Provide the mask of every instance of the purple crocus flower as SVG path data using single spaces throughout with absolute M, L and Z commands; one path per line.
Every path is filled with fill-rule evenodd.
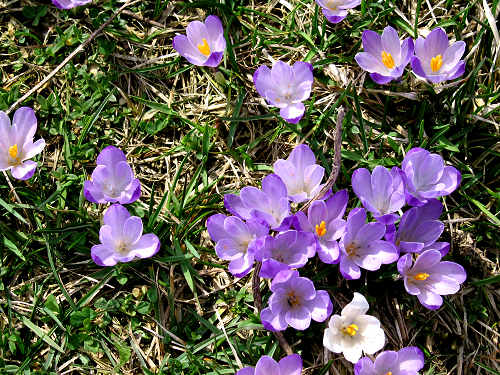
M 324 168 L 317 164 L 314 154 L 310 148 L 305 144 L 301 144 L 294 148 L 286 160 L 278 159 L 273 166 L 274 172 L 280 177 L 287 187 L 288 197 L 294 202 L 300 203 L 313 198 L 322 188 L 321 182 L 324 175 Z
M 361 358 L 354 366 L 354 374 L 357 375 L 418 375 L 418 373 L 424 366 L 424 356 L 421 350 L 416 347 L 405 347 L 398 351 L 384 351 L 377 355 L 374 362 L 368 357 Z
M 268 227 L 256 221 L 252 220 L 247 221 L 246 223 L 239 218 L 234 216 L 228 217 L 222 214 L 215 214 L 208 218 L 206 225 L 211 238 L 216 244 L 215 249 L 218 256 L 222 259 L 230 261 L 228 269 L 235 277 L 242 277 L 249 273 L 253 266 L 255 253 L 263 244 L 263 237 L 269 233 Z
M 394 242 L 401 252 L 412 252 L 419 253 L 423 251 L 431 249 L 440 251 L 443 257 L 449 251 L 449 243 L 445 242 L 436 242 L 444 230 L 444 224 L 438 220 L 442 211 L 442 205 L 438 200 L 432 199 L 423 206 L 411 208 L 404 213 L 399 224 L 398 229 L 395 235 Z
M 22 107 L 15 112 L 13 117 L 12 126 L 9 118 L 5 112 L 0 111 L 0 171 L 10 170 L 13 177 L 20 180 L 27 180 L 33 176 L 37 167 L 37 163 L 29 159 L 42 152 L 45 146 L 45 142 L 42 138 L 33 143 L 33 138 L 37 128 L 37 119 L 33 109 L 26 107 Z
M 278 234 L 274 237 L 270 236 L 266 236 L 262 248 L 256 252 L 255 259 L 262 262 L 262 267 L 259 275 L 264 278 L 274 278 L 279 271 L 302 267 L 307 263 L 308 259 L 314 256 L 316 252 L 316 242 L 314 237 L 311 233 L 289 230 Z
M 261 320 L 265 328 L 271 331 L 281 331 L 286 329 L 289 325 L 298 330 L 304 330 L 308 328 L 312 319 L 319 322 L 325 321 L 332 314 L 333 306 L 327 291 L 321 290 L 316 291 L 313 282 L 307 278 L 299 276 L 298 271 L 292 270 L 286 270 L 278 273 L 272 281 L 271 286 L 272 295 L 269 300 L 269 306 L 261 311 Z
M 235 375 L 301 375 L 302 371 L 302 358 L 297 354 L 292 354 L 285 357 L 278 362 L 268 356 L 262 356 L 257 363 L 255 368 L 253 367 L 246 367 L 238 371 Z
M 392 224 L 400 216 L 394 213 L 401 209 L 405 203 L 404 184 L 401 175 L 401 170 L 397 167 L 393 167 L 390 171 L 381 166 L 376 166 L 371 174 L 366 168 L 360 168 L 354 171 L 352 177 L 352 189 L 361 201 L 364 207 L 374 215 L 375 219 L 387 225 Z
M 451 194 L 458 186 L 461 180 L 461 174 L 457 169 L 451 166 L 445 166 L 442 157 L 437 154 L 432 154 L 427 150 L 420 148 L 412 148 L 406 155 L 402 162 L 403 178 L 405 182 L 405 188 L 406 200 L 409 205 L 416 206 L 420 206 L 426 203 L 430 199 Z
M 342 218 L 345 212 L 348 200 L 348 194 L 346 190 L 341 190 L 326 201 L 315 200 L 309 207 L 307 216 L 301 211 L 297 212 L 295 215 L 297 225 L 300 230 L 313 233 L 316 239 L 316 250 L 321 261 L 330 264 L 334 264 L 339 262 L 340 253 L 338 241 L 344 232 L 346 223 Z
M 173 47 L 179 54 L 187 59 L 191 63 L 198 66 L 204 66 L 215 67 L 219 65 L 223 57 L 226 46 L 226 42 L 224 35 L 223 27 L 220 19 L 214 15 L 210 15 L 205 19 L 204 23 L 199 21 L 194 21 L 189 23 L 186 29 L 186 35 L 175 35 L 173 42 Z
M 89 3 L 93 0 L 52 0 L 52 2 L 57 8 L 62 9 L 70 9 L 75 7 L 84 5 Z
M 381 239 L 384 235 L 386 230 L 385 225 L 379 222 L 374 222 L 366 223 L 366 211 L 362 207 L 351 210 L 347 219 L 346 231 L 340 242 L 341 253 L 340 256 L 340 271 L 344 278 L 349 280 L 354 279 L 359 279 L 361 275 L 360 267 L 372 271 L 378 270 L 382 264 L 389 264 L 396 261 L 399 255 L 397 249 L 394 244 Z
M 100 266 L 113 266 L 119 262 L 129 262 L 136 258 L 149 258 L 156 254 L 160 248 L 160 242 L 158 238 L 155 234 L 143 234 L 143 226 L 142 221 L 139 217 L 130 215 L 126 208 L 118 204 L 114 204 L 108 208 L 104 214 L 102 227 L 100 228 L 99 237 L 101 244 L 94 245 L 91 250 L 91 256 L 94 262 Z
M 253 80 L 257 91 L 261 96 L 265 98 L 269 105 L 280 108 L 280 116 L 286 121 L 293 124 L 297 124 L 303 116 L 305 109 L 303 101 L 309 98 L 313 82 L 313 69 L 312 65 L 306 62 L 299 61 L 294 63 L 293 66 L 281 61 L 276 61 L 273 65 L 271 70 L 265 65 L 260 66 L 255 72 L 253 76 Z
M 365 30 L 362 35 L 362 40 L 364 51 L 357 54 L 355 58 L 360 67 L 369 72 L 372 79 L 379 84 L 386 84 L 401 77 L 405 68 L 408 64 L 414 52 L 414 46 L 412 38 L 407 38 L 401 42 L 396 30 L 390 26 L 387 26 L 381 35 L 371 30 Z
M 252 186 L 244 187 L 240 192 L 240 197 L 233 194 L 226 194 L 224 197 L 224 203 L 227 210 L 231 213 L 245 220 L 253 219 L 258 220 L 268 225 L 274 230 L 284 230 L 289 228 L 290 224 L 290 219 L 286 219 L 290 216 L 290 205 L 287 196 L 287 190 L 286 186 L 278 175 L 274 174 L 270 174 L 262 180 L 262 190 Z
M 463 267 L 457 263 L 446 261 L 441 261 L 442 255 L 438 250 L 426 250 L 419 255 L 414 264 L 410 253 L 402 256 L 397 263 L 399 273 L 403 276 L 405 288 L 409 294 L 417 296 L 421 304 L 428 309 L 435 310 L 439 308 L 443 302 L 441 295 L 447 295 L 456 293 L 460 288 L 460 284 L 466 280 L 466 273 Z
M 465 51 L 465 42 L 461 41 L 457 41 L 450 46 L 446 32 L 439 27 L 432 30 L 426 38 L 419 37 L 416 41 L 415 46 L 415 56 L 412 57 L 411 64 L 413 71 L 416 75 L 433 83 L 439 83 L 448 80 L 452 80 L 459 77 L 465 73 L 465 61 L 461 59 Z
M 139 180 L 135 178 L 132 169 L 126 160 L 126 156 L 121 150 L 114 146 L 108 146 L 101 151 L 97 158 L 96 167 L 92 173 L 91 179 L 84 182 L 84 196 L 89 201 L 100 204 L 117 202 L 121 204 L 127 204 L 136 201 L 141 196 L 141 186 Z
M 338 23 L 342 21 L 348 15 L 348 10 L 357 7 L 361 2 L 361 0 L 316 0 L 316 3 L 322 8 L 322 12 L 329 22 L 334 23 Z

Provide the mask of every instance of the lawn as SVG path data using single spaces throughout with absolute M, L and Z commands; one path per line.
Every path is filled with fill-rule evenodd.
M 38 121 L 37 138 L 47 141 L 34 176 L 26 181 L 14 180 L 10 173 L 0 174 L 0 374 L 233 374 L 243 366 L 254 366 L 263 354 L 278 360 L 286 355 L 275 336 L 263 328 L 254 301 L 252 274 L 239 279 L 229 273 L 227 262 L 218 259 L 204 223 L 211 214 L 224 213 L 223 194 L 236 193 L 245 186 L 258 186 L 277 159 L 285 159 L 298 143 L 307 143 L 328 175 L 334 170 L 335 128 L 339 111 L 343 112 L 340 171 L 332 190 L 349 189 L 349 208 L 362 206 L 350 187 L 354 169 L 399 166 L 409 149 L 419 146 L 439 155 L 463 174 L 460 187 L 452 194 L 442 198 L 445 229 L 441 240 L 452 244 L 446 259 L 462 264 L 468 275 L 459 293 L 446 297 L 440 310 L 428 310 L 406 292 L 395 264 L 383 265 L 379 272 L 363 272 L 359 280 L 346 281 L 336 266 L 313 259 L 301 273 L 314 281 L 317 289 L 328 290 L 337 314 L 357 290 L 370 302 L 370 314 L 379 317 L 386 335 L 385 351 L 415 345 L 425 353 L 424 374 L 499 374 L 500 270 L 500 73 L 499 0 L 402 0 L 363 1 L 339 24 L 328 23 L 314 0 L 286 0 L 98 1 L 69 10 L 59 10 L 48 1 L 0 0 L 0 110 L 13 112 L 22 105 L 34 108 Z M 109 144 L 122 149 L 142 185 L 142 198 L 126 207 L 144 221 L 144 233 L 155 233 L 161 241 L 160 251 L 153 257 L 103 268 L 91 261 L 90 248 L 99 242 L 99 230 L 105 206 L 86 201 L 82 189 L 96 165 L 96 156 Z M 358 65 L 353 57 L 362 50 L 361 35 L 365 28 L 380 32 L 389 24 L 406 37 L 425 36 L 438 25 L 446 30 L 449 38 L 466 42 L 464 76 L 435 86 L 420 80 L 407 68 L 400 81 L 379 86 Z M 285 122 L 275 107 L 267 106 L 256 90 L 251 76 L 260 65 L 271 65 L 276 60 L 312 63 L 315 82 L 302 120 L 296 125 Z M 222 20 L 227 47 L 221 64 L 216 68 L 194 66 L 172 49 L 173 36 L 184 33 L 189 22 L 214 14 Z M 307 331 L 286 330 L 283 337 L 304 360 L 304 375 L 353 374 L 353 364 L 324 348 L 322 340 L 326 323 L 313 322 Z M 264 304 L 271 294 L 267 280 L 259 281 Z

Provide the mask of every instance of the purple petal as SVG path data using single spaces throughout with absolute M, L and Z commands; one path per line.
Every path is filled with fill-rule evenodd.
M 407 38 L 402 42 L 401 49 L 401 55 L 400 66 L 405 67 L 407 66 L 411 59 L 414 54 L 414 42 L 412 38 Z
M 354 374 L 357 375 L 372 375 L 374 370 L 373 369 L 373 363 L 370 358 L 366 357 L 362 357 L 354 366 Z
M 126 157 L 122 150 L 116 147 L 111 145 L 103 149 L 98 156 L 96 162 L 99 165 L 104 165 L 112 167 L 122 161 L 126 161 Z
M 426 79 L 427 79 L 427 75 L 424 70 L 422 66 L 421 60 L 417 56 L 413 56 L 411 59 L 411 66 L 414 73 L 421 78 Z
M 443 56 L 447 48 L 449 43 L 447 35 L 445 31 L 441 28 L 437 27 L 430 32 L 426 38 L 424 43 L 425 47 L 425 56 L 428 57 L 428 60 L 438 55 L 442 55 Z
M 130 216 L 124 223 L 123 228 L 123 232 L 122 237 L 125 242 L 132 244 L 136 242 L 141 238 L 143 230 L 143 224 L 141 218 L 134 216 Z
M 401 42 L 399 38 L 398 34 L 396 30 L 390 26 L 384 28 L 381 38 L 382 46 L 383 50 L 391 54 L 393 58 L 398 66 L 401 59 Z
M 450 244 L 447 242 L 436 242 L 432 244 L 423 248 L 423 251 L 430 250 L 436 250 L 440 252 L 442 257 L 443 257 L 448 253 L 450 248 Z
M 453 71 L 449 71 L 447 79 L 449 80 L 452 80 L 457 78 L 463 75 L 465 71 L 465 61 L 460 61 L 457 65 L 455 69 L 457 70 Z
M 278 374 L 280 373 L 280 369 L 278 363 L 270 357 L 268 356 L 262 356 L 257 363 L 255 370 L 255 374 L 257 375 L 272 374 Z
M 436 186 L 436 189 L 439 190 L 442 195 L 447 195 L 453 193 L 459 185 L 461 181 L 461 175 L 459 171 L 455 168 L 451 166 L 444 167 L 442 176 Z
M 266 308 L 261 311 L 260 318 L 264 328 L 270 331 L 280 331 L 284 330 L 288 327 L 288 323 L 286 322 L 284 314 L 273 314 L 270 308 Z
M 420 254 L 420 255 L 416 260 L 413 269 L 416 272 L 426 271 L 438 264 L 441 258 L 441 252 L 434 250 L 427 250 Z
M 103 223 L 110 226 L 113 230 L 114 233 L 120 234 L 122 233 L 122 229 L 126 220 L 130 217 L 130 214 L 125 207 L 119 204 L 113 204 L 106 210 L 103 216 Z
M 29 160 L 27 160 L 22 163 L 13 167 L 12 166 L 11 172 L 12 176 L 16 179 L 21 180 L 27 180 L 31 178 L 34 174 L 37 166 L 36 162 Z
M 348 193 L 346 189 L 343 189 L 334 194 L 334 196 L 328 199 L 326 202 L 328 214 L 328 220 L 339 219 L 344 215 L 347 206 L 348 200 Z
M 266 65 L 261 65 L 254 73 L 253 77 L 253 81 L 257 91 L 261 96 L 267 99 L 268 97 L 268 92 L 271 92 L 275 90 L 274 84 L 271 78 L 271 71 Z
M 348 258 L 341 255 L 340 260 L 340 266 L 339 268 L 342 275 L 345 279 L 350 280 L 359 279 L 361 275 L 361 272 L 359 266 L 357 265 L 349 259 Z
M 391 351 L 384 351 L 377 356 L 374 363 L 374 367 L 375 373 L 385 374 L 387 370 L 395 368 L 398 364 L 398 356 L 397 352 Z
M 286 186 L 278 175 L 274 174 L 268 174 L 262 181 L 262 189 L 268 196 L 272 200 L 278 200 L 283 197 L 287 197 L 287 190 Z
M 416 347 L 406 347 L 396 352 L 398 353 L 399 371 L 403 372 L 414 373 L 416 374 L 419 371 L 424 367 L 424 355 L 420 349 Z
M 160 242 L 158 237 L 155 234 L 149 233 L 141 236 L 139 240 L 133 245 L 129 254 L 130 255 L 142 259 L 151 257 L 155 255 L 159 251 L 160 247 Z
M 261 272 L 260 270 L 259 276 L 263 278 L 273 279 L 278 273 L 282 271 L 291 269 L 291 268 L 288 264 L 282 263 L 273 259 L 267 259 L 262 262 Z
M 418 298 L 420 303 L 425 307 L 432 310 L 437 310 L 442 305 L 443 301 L 442 297 L 438 294 L 437 294 L 425 289 L 421 289 L 421 293 L 416 297 Z
M 210 45 L 213 50 L 219 52 L 224 51 L 226 46 L 226 42 L 224 38 L 224 34 L 223 27 L 221 20 L 217 16 L 213 15 L 209 15 L 204 21 L 208 35 L 208 39 L 211 41 Z
M 396 78 L 400 78 L 399 77 L 387 76 L 382 75 L 374 72 L 375 73 L 371 73 L 370 76 L 374 82 L 375 82 L 382 85 L 390 82 Z
M 134 202 L 140 198 L 141 194 L 141 185 L 139 180 L 137 179 L 133 179 L 132 181 L 122 193 L 118 199 L 119 204 L 129 204 Z
M 42 152 L 46 145 L 44 139 L 38 139 L 36 142 L 27 144 L 28 145 L 23 145 L 23 160 L 31 159 L 32 158 Z
M 107 202 L 101 190 L 96 187 L 92 181 L 88 180 L 84 182 L 84 195 L 87 200 L 91 202 L 98 203 L 105 203 Z
M 173 40 L 173 48 L 182 56 L 188 60 L 191 64 L 199 66 L 203 65 L 207 59 L 207 57 L 200 53 L 187 37 L 188 36 L 182 35 L 176 35 Z
M 117 262 L 114 257 L 114 251 L 106 246 L 101 244 L 95 245 L 91 248 L 91 256 L 93 260 L 97 265 L 102 266 L 114 266 Z
M 457 41 L 447 48 L 445 52 L 442 57 L 443 61 L 442 65 L 441 70 L 445 71 L 449 71 L 455 68 L 464 54 L 466 45 L 464 41 Z
M 431 268 L 428 272 L 439 272 L 439 273 L 455 280 L 459 283 L 463 283 L 466 279 L 466 273 L 464 268 L 460 265 L 456 263 L 447 261 L 443 261 L 436 265 Z
M 253 367 L 245 367 L 238 371 L 237 371 L 235 375 L 255 375 L 255 368 Z
M 301 61 L 298 61 L 293 64 L 292 68 L 294 77 L 294 81 L 297 83 L 301 83 L 308 82 L 308 83 L 312 84 L 314 79 L 313 76 L 313 67 L 310 63 Z
M 302 369 L 302 358 L 297 354 L 292 354 L 285 357 L 279 361 L 279 370 L 281 375 L 301 375 Z
M 355 55 L 355 59 L 359 66 L 363 69 L 371 73 L 376 72 L 386 72 L 387 70 L 380 60 L 371 54 L 367 52 L 360 52 Z
M 303 330 L 307 329 L 310 325 L 311 321 L 311 315 L 308 309 L 304 307 L 296 307 L 296 308 L 289 310 L 285 313 L 285 319 L 288 324 L 293 328 L 299 330 Z
M 18 144 L 18 146 L 24 145 L 27 141 L 32 140 L 35 134 L 37 127 L 37 119 L 35 113 L 33 109 L 28 107 L 22 107 L 15 111 L 12 122 L 12 130 L 11 134 L 15 140 L 14 144 Z
M 300 103 L 296 103 L 288 105 L 287 107 L 281 108 L 280 112 L 280 116 L 286 121 L 293 124 L 297 124 L 303 116 L 305 111 L 305 107 L 304 104 L 299 102 Z
M 254 262 L 254 256 L 248 253 L 243 256 L 239 258 L 232 260 L 229 264 L 228 269 L 234 276 L 239 278 L 243 277 L 249 273 L 252 267 Z
M 307 301 L 307 307 L 311 314 L 312 319 L 318 322 L 322 322 L 326 320 L 331 314 L 333 309 L 333 305 L 329 296 L 328 292 L 323 290 L 318 290 L 314 299 L 310 301 Z
M 381 239 L 385 233 L 385 225 L 381 223 L 375 222 L 369 222 L 371 223 L 363 224 L 358 231 L 354 239 L 358 244 L 370 244 L 372 241 Z
M 330 264 L 337 264 L 340 260 L 340 250 L 339 245 L 337 241 L 327 241 L 329 242 L 320 243 L 317 248 L 317 252 L 320 259 L 323 263 Z
M 211 238 L 214 242 L 217 242 L 223 238 L 227 238 L 227 234 L 224 228 L 224 221 L 228 216 L 221 214 L 216 214 L 211 216 L 207 219 L 206 226 L 209 234 Z
M 387 241 L 381 240 L 377 240 L 369 243 L 370 249 L 374 250 L 377 257 L 382 264 L 389 264 L 394 262 L 398 260 L 399 254 L 397 249 L 394 244 Z
M 364 30 L 362 34 L 362 43 L 364 51 L 369 54 L 374 58 L 380 58 L 382 50 L 382 43 L 381 36 L 377 33 L 371 30 Z
M 406 254 L 402 256 L 401 256 L 397 263 L 398 272 L 402 275 L 408 274 L 407 273 L 413 264 L 412 255 L 410 254 Z

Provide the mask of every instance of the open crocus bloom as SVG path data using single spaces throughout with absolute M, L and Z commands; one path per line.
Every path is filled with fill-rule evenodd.
M 412 57 L 411 64 L 413 71 L 416 75 L 433 83 L 439 83 L 448 80 L 452 80 L 459 77 L 465 73 L 465 61 L 460 60 L 464 54 L 466 44 L 462 41 L 458 41 L 450 45 L 446 32 L 439 27 L 432 30 L 426 38 L 419 37 L 416 41 L 415 46 L 415 56 Z
M 52 2 L 57 8 L 62 9 L 70 9 L 75 7 L 84 5 L 89 3 L 93 0 L 52 0 Z
M 411 38 L 406 39 L 401 42 L 397 32 L 394 28 L 387 26 L 381 35 L 371 30 L 365 30 L 362 35 L 362 40 L 364 52 L 358 53 L 355 58 L 360 67 L 369 72 L 372 79 L 379 84 L 385 84 L 401 77 L 405 68 L 408 64 L 414 52 L 414 44 Z
M 297 225 L 300 230 L 313 233 L 316 239 L 316 250 L 321 261 L 328 264 L 334 264 L 339 262 L 340 252 L 338 241 L 343 234 L 345 229 L 346 223 L 342 218 L 345 212 L 348 200 L 348 195 L 347 190 L 341 190 L 326 201 L 316 200 L 309 206 L 307 217 L 301 210 L 295 214 Z
M 437 199 L 432 199 L 423 206 L 411 208 L 404 213 L 399 224 L 394 240 L 395 244 L 401 252 L 412 252 L 419 253 L 430 249 L 439 250 L 443 257 L 449 251 L 449 243 L 445 242 L 436 242 L 444 230 L 444 224 L 438 220 L 442 211 L 442 205 Z
M 274 172 L 280 177 L 287 187 L 288 197 L 293 201 L 298 203 L 303 202 L 312 198 L 321 190 L 321 184 L 324 174 L 324 168 L 317 164 L 314 154 L 310 148 L 305 144 L 301 144 L 294 148 L 286 160 L 278 159 L 273 166 Z
M 253 79 L 257 92 L 271 105 L 280 108 L 280 115 L 285 121 L 295 124 L 299 122 L 305 111 L 305 105 L 301 102 L 309 98 L 313 82 L 313 68 L 311 64 L 300 61 L 294 63 L 293 66 L 281 61 L 276 61 L 270 70 L 265 64 L 261 66 L 254 72 Z
M 278 362 L 268 356 L 262 356 L 257 363 L 256 367 L 246 367 L 238 371 L 235 375 L 301 375 L 302 371 L 302 358 L 297 354 L 292 354 L 285 357 Z
M 307 263 L 308 259 L 314 256 L 316 252 L 316 244 L 314 236 L 310 233 L 291 230 L 279 233 L 274 237 L 266 235 L 263 247 L 256 252 L 255 259 L 262 262 L 262 267 L 259 275 L 264 278 L 274 278 L 279 271 L 302 267 Z
M 239 218 L 234 216 L 228 217 L 222 214 L 216 214 L 209 217 L 206 223 L 207 229 L 212 240 L 216 242 L 215 250 L 217 254 L 221 259 L 230 261 L 229 266 L 229 270 L 235 277 L 242 277 L 249 273 L 253 266 L 255 253 L 263 244 L 264 238 L 269 232 L 268 227 L 260 223 L 250 219 L 246 223 Z
M 358 6 L 361 2 L 361 0 L 316 0 L 316 3 L 322 8 L 322 12 L 329 22 L 334 23 L 338 23 L 342 21 L 348 14 L 348 10 Z
M 91 256 L 95 263 L 100 266 L 112 266 L 119 262 L 129 262 L 136 258 L 146 258 L 151 257 L 157 253 L 160 248 L 160 242 L 158 238 L 155 234 L 143 234 L 143 226 L 142 221 L 139 217 L 130 215 L 126 208 L 118 204 L 114 204 L 107 209 L 103 217 L 103 225 L 100 230 L 99 235 L 100 244 L 93 246 L 91 250 Z
M 101 204 L 117 202 L 121 204 L 127 204 L 136 201 L 141 196 L 141 186 L 139 180 L 135 178 L 132 169 L 126 160 L 126 156 L 121 150 L 114 146 L 108 146 L 101 151 L 97 158 L 97 165 L 91 175 L 91 179 L 84 182 L 84 195 L 88 201 Z
M 354 279 L 359 279 L 361 275 L 360 267 L 371 271 L 379 270 L 382 264 L 389 264 L 396 261 L 399 257 L 399 253 L 395 245 L 387 241 L 380 239 L 384 236 L 386 229 L 385 225 L 379 222 L 374 222 L 366 223 L 366 211 L 362 208 L 354 208 L 349 214 L 347 220 L 346 230 L 344 235 L 340 242 L 340 271 L 343 277 L 349 280 Z
M 20 180 L 26 180 L 32 177 L 35 172 L 37 165 L 35 161 L 28 160 L 41 152 L 45 146 L 45 142 L 42 138 L 33 143 L 33 138 L 37 128 L 37 119 L 32 108 L 22 107 L 15 112 L 13 117 L 12 126 L 9 118 L 5 112 L 0 111 L 0 171 L 10 170 L 13 177 Z
M 327 291 L 321 290 L 316 291 L 313 282 L 307 278 L 303 277 L 299 277 L 298 271 L 292 270 L 286 270 L 278 273 L 272 281 L 271 288 L 272 294 L 269 300 L 269 306 L 261 311 L 261 320 L 265 328 L 271 331 L 281 331 L 286 329 L 289 325 L 298 330 L 304 330 L 309 327 L 312 319 L 319 322 L 325 321 L 331 314 L 333 307 Z
M 371 212 L 377 220 L 387 225 L 392 224 L 400 216 L 394 213 L 403 207 L 405 203 L 404 185 L 400 168 L 394 167 L 389 171 L 385 168 L 381 166 L 376 166 L 371 174 L 366 168 L 360 168 L 354 171 L 352 177 L 352 186 L 355 193 L 361 201 L 364 207 Z
M 424 366 L 424 356 L 421 350 L 416 347 L 405 347 L 398 351 L 384 351 L 377 355 L 374 362 L 369 358 L 365 357 L 361 358 L 354 366 L 354 375 L 418 375 L 418 373 Z
M 456 293 L 460 288 L 460 284 L 466 280 L 466 273 L 463 267 L 457 263 L 446 261 L 441 262 L 442 254 L 437 250 L 426 250 L 419 255 L 413 265 L 412 254 L 408 253 L 400 258 L 397 264 L 399 273 L 403 276 L 405 288 L 409 294 L 417 296 L 421 304 L 428 309 L 435 310 L 439 308 L 443 302 L 441 295 L 447 295 Z
M 383 348 L 385 341 L 385 335 L 378 319 L 370 315 L 365 315 L 370 307 L 364 296 L 359 293 L 355 292 L 352 301 L 343 308 L 340 315 L 333 315 L 330 319 L 328 327 L 324 332 L 323 345 L 329 350 L 335 353 L 343 353 L 344 357 L 350 362 L 355 363 L 361 358 L 363 352 L 371 355 Z
M 409 205 L 416 206 L 420 206 L 427 203 L 428 199 L 449 195 L 457 188 L 461 180 L 461 174 L 457 169 L 451 166 L 445 166 L 442 157 L 438 154 L 432 154 L 427 150 L 420 148 L 412 148 L 406 155 L 402 162 L 403 178 L 405 182 L 405 189 L 406 200 Z
M 189 23 L 186 29 L 186 35 L 178 35 L 174 37 L 173 43 L 173 47 L 179 54 L 187 59 L 191 63 L 198 66 L 204 66 L 215 67 L 219 65 L 222 59 L 226 46 L 226 41 L 224 37 L 223 27 L 219 18 L 215 15 L 211 15 L 206 18 L 204 23 L 199 21 L 194 21 Z

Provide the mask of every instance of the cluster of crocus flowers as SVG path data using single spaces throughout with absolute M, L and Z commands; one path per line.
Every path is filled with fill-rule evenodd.
M 370 77 L 379 84 L 386 84 L 394 80 L 399 80 L 410 60 L 413 72 L 419 77 L 434 83 L 438 83 L 457 78 L 464 74 L 465 68 L 465 62 L 461 59 L 465 51 L 465 45 L 464 41 L 458 41 L 450 45 L 445 31 L 439 27 L 432 30 L 426 38 L 420 37 L 415 42 L 410 38 L 401 41 L 396 30 L 388 25 L 381 35 L 371 30 L 365 30 L 362 36 L 363 52 L 358 53 L 355 58 L 359 66 L 370 73 Z
M 30 179 L 34 175 L 37 165 L 36 161 L 29 160 L 43 151 L 46 142 L 41 138 L 34 143 L 33 139 L 37 129 L 37 119 L 34 110 L 28 107 L 22 107 L 15 112 L 13 117 L 12 124 L 9 118 L 5 112 L 0 111 L 0 171 L 5 171 L 9 170 L 15 179 L 24 180 Z
M 216 15 L 211 15 L 206 18 L 204 22 L 198 21 L 193 21 L 189 23 L 186 29 L 186 35 L 175 35 L 173 42 L 173 47 L 179 54 L 187 59 L 191 63 L 198 66 L 216 67 L 221 63 L 226 46 L 226 41 L 224 37 L 224 33 L 221 20 Z
M 143 234 L 143 224 L 141 218 L 131 215 L 122 204 L 129 204 L 139 199 L 141 192 L 140 181 L 136 179 L 123 151 L 114 146 L 108 146 L 101 151 L 97 158 L 97 165 L 91 175 L 91 179 L 84 182 L 83 192 L 88 201 L 99 204 L 115 203 L 106 210 L 103 217 L 103 224 L 100 229 L 99 236 L 100 244 L 94 245 L 91 250 L 91 257 L 98 266 L 113 266 L 119 262 L 128 262 L 138 258 L 148 258 L 156 254 L 160 248 L 160 242 L 156 234 Z

